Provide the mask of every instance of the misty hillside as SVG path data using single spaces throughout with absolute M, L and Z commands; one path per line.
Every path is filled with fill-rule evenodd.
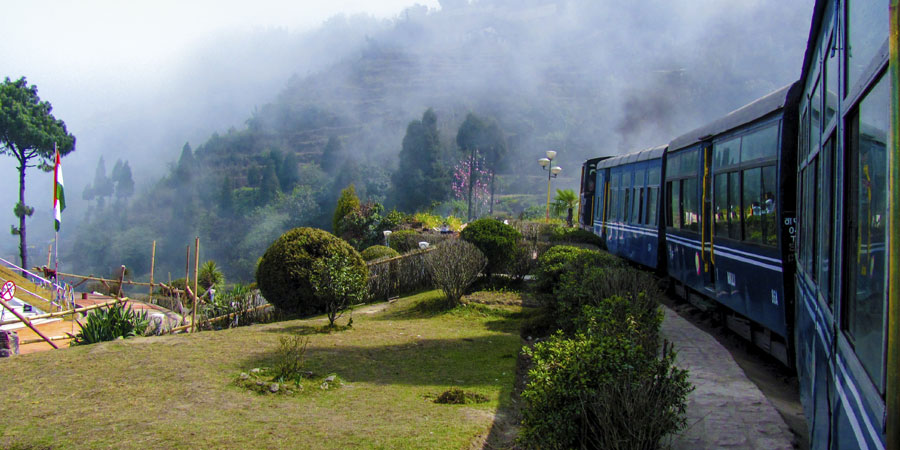
M 635 3 L 587 1 L 514 0 L 443 1 L 440 10 L 411 7 L 390 23 L 371 24 L 360 40 L 341 41 L 341 33 L 328 33 L 328 27 L 346 26 L 346 22 L 327 22 L 314 37 L 339 40 L 341 57 L 335 63 L 293 76 L 278 96 L 251 113 L 244 128 L 225 130 L 184 150 L 167 175 L 115 209 L 116 219 L 84 224 L 71 251 L 99 274 L 125 262 L 139 276 L 147 272 L 151 240 L 160 240 L 157 273 L 177 273 L 184 264 L 184 247 L 198 234 L 205 241 L 204 259 L 216 258 L 231 279 L 250 280 L 256 259 L 273 239 L 291 226 L 310 225 L 328 228 L 338 190 L 354 182 L 362 198 L 393 206 L 391 179 L 408 125 L 432 107 L 448 165 L 463 156 L 454 143 L 457 130 L 469 112 L 498 121 L 510 148 L 500 172 L 500 194 L 541 193 L 543 175 L 535 162 L 547 149 L 558 150 L 566 187 L 575 188 L 581 161 L 589 157 L 615 154 L 660 144 L 797 79 L 812 8 L 810 0 L 787 6 L 776 0 L 756 0 L 740 2 L 651 0 Z M 328 141 L 342 146 L 340 171 L 320 171 Z M 277 171 L 276 195 L 261 198 L 271 169 Z M 95 216 L 111 217 L 99 202 L 94 207 Z M 328 49 L 329 41 L 317 41 L 316 47 Z

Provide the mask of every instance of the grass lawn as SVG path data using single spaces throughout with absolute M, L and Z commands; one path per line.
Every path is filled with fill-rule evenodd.
M 31 354 L 0 360 L 0 396 L 3 410 L 0 425 L 0 448 L 36 449 L 55 448 L 467 448 L 477 444 L 491 432 L 496 412 L 510 407 L 518 353 L 522 343 L 517 329 L 526 313 L 517 305 L 468 305 L 445 311 L 436 306 L 444 299 L 438 290 L 403 298 L 382 311 L 353 313 L 353 328 L 329 334 L 317 332 L 326 321 L 319 319 L 297 320 L 189 335 L 141 338 Z M 309 336 L 306 368 L 321 378 L 334 374 L 345 384 L 325 391 L 314 386 L 294 395 L 257 394 L 236 385 L 240 373 L 270 364 L 281 337 L 295 332 Z M 452 385 L 488 397 L 487 403 L 460 405 L 438 405 L 432 400 Z

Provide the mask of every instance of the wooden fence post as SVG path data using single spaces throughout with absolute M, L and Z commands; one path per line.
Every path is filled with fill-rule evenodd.
M 122 297 L 122 291 L 124 283 L 123 284 L 124 280 L 126 269 L 125 265 L 121 265 L 120 275 L 118 279 L 119 286 L 118 287 L 118 291 L 116 295 L 117 299 Z
M 192 327 L 193 332 L 197 332 L 196 321 L 196 315 L 197 303 L 199 299 L 198 286 L 199 255 L 199 250 L 200 242 L 199 237 L 196 237 L 195 242 L 195 255 L 194 278 L 194 298 L 192 308 L 192 317 L 191 317 L 193 328 Z
M 154 281 L 155 252 L 156 248 L 156 241 L 154 240 L 152 244 L 151 262 L 150 275 L 149 300 L 148 302 L 152 304 Z

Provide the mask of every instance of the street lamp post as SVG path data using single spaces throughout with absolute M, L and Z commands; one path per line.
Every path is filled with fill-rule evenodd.
M 558 166 L 552 166 L 552 160 L 556 157 L 557 153 L 556 151 L 548 150 L 546 153 L 547 158 L 540 158 L 538 162 L 542 169 L 548 171 L 547 207 L 546 212 L 546 222 L 549 223 L 550 215 L 551 179 L 557 177 L 562 170 L 562 168 Z

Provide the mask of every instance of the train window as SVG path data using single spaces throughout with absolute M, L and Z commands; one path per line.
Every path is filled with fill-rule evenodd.
M 887 181 L 888 153 L 887 140 L 889 131 L 891 94 L 888 79 L 886 75 L 861 102 L 857 112 L 849 121 L 849 148 L 850 180 L 849 199 L 850 217 L 846 248 L 848 255 L 846 268 L 847 282 L 844 324 L 860 361 L 879 390 L 883 392 L 885 296 L 887 221 Z
M 659 187 L 652 187 L 648 189 L 648 195 L 647 216 L 646 223 L 652 226 L 657 226 L 657 211 L 658 197 Z
M 777 203 L 776 198 L 777 188 L 776 167 L 770 165 L 762 168 L 762 191 L 760 213 L 763 231 L 763 244 L 770 246 L 777 246 Z
M 741 204 L 741 193 L 740 172 L 735 171 L 728 174 L 728 190 L 729 188 L 728 200 L 729 218 L 728 237 L 734 239 L 738 240 L 742 239 Z
M 756 243 L 763 244 L 763 232 L 761 212 L 763 208 L 761 201 L 761 168 L 755 168 L 743 171 L 742 201 L 743 207 L 742 219 L 746 230 L 745 240 Z
M 655 186 L 659 185 L 660 181 L 660 167 L 658 166 L 648 168 L 647 177 L 647 185 L 651 186 Z
M 698 170 L 698 153 L 696 149 L 681 152 L 673 156 L 670 156 L 667 165 L 667 179 L 679 178 L 680 177 L 695 175 Z
M 618 220 L 620 196 L 621 173 L 614 173 L 611 178 L 610 193 L 609 214 L 608 212 L 609 221 L 616 221 Z
M 843 53 L 847 54 L 847 77 L 846 92 L 866 74 L 864 72 L 880 49 L 889 33 L 889 15 L 883 13 L 889 9 L 889 0 L 849 0 L 847 10 L 848 19 L 846 44 L 847 50 Z
M 713 161 L 714 167 L 718 168 L 730 166 L 739 163 L 740 159 L 740 138 L 734 138 L 729 140 L 715 143 L 713 153 Z
M 643 208 L 645 200 L 645 188 L 641 187 L 640 189 L 635 189 L 635 199 L 639 201 L 635 201 L 635 211 L 633 212 L 633 216 L 635 223 L 639 224 L 643 224 L 643 216 L 644 210 Z
M 681 197 L 683 213 L 682 221 L 684 229 L 699 232 L 699 223 L 700 213 L 697 196 L 698 191 L 697 187 L 698 185 L 696 177 L 682 180 L 682 195 Z
M 808 104 L 802 108 L 802 112 L 800 121 L 799 144 L 798 154 L 801 161 L 805 159 L 809 152 L 809 129 Z
M 668 209 L 667 218 L 667 225 L 676 228 L 682 228 L 681 211 L 681 187 L 680 182 L 675 181 L 673 182 L 667 182 L 667 188 L 668 200 L 667 205 Z
M 818 188 L 816 180 L 816 165 L 819 159 L 815 159 L 804 169 L 803 186 L 802 215 L 800 218 L 802 229 L 803 266 L 807 274 L 814 280 L 816 279 L 816 271 L 817 263 L 814 234 L 816 214 L 815 194 Z
M 630 206 L 629 202 L 632 189 L 627 187 L 622 189 L 623 196 L 622 209 L 619 216 L 622 222 L 625 223 L 629 221 Z
M 813 91 L 811 100 L 810 131 L 809 152 L 816 152 L 821 144 L 821 103 L 820 86 L 818 83 Z
M 743 136 L 741 146 L 741 161 L 745 162 L 760 159 L 766 159 L 775 158 L 777 154 L 778 136 L 778 125 L 774 124 L 765 128 L 753 132 L 747 135 Z
M 818 176 L 821 181 L 821 185 L 817 191 L 818 219 L 817 241 L 818 249 L 817 254 L 821 256 L 818 271 L 819 289 L 827 304 L 832 305 L 832 299 L 830 293 L 832 242 L 832 230 L 834 223 L 832 198 L 833 186 L 833 161 L 835 137 L 833 133 L 823 147 L 820 159 Z
M 675 177 L 679 174 L 680 170 L 680 166 L 681 154 L 670 154 L 667 158 L 667 180 Z
M 824 73 L 825 83 L 825 106 L 824 110 L 825 116 L 825 124 L 826 128 L 830 125 L 837 112 L 838 107 L 837 102 L 839 94 L 838 71 L 838 64 L 839 58 L 838 53 L 835 49 L 834 43 L 831 43 L 825 57 Z
M 728 181 L 727 174 L 717 174 L 714 178 L 714 222 L 715 220 L 714 231 L 716 236 L 727 236 L 728 230 Z

